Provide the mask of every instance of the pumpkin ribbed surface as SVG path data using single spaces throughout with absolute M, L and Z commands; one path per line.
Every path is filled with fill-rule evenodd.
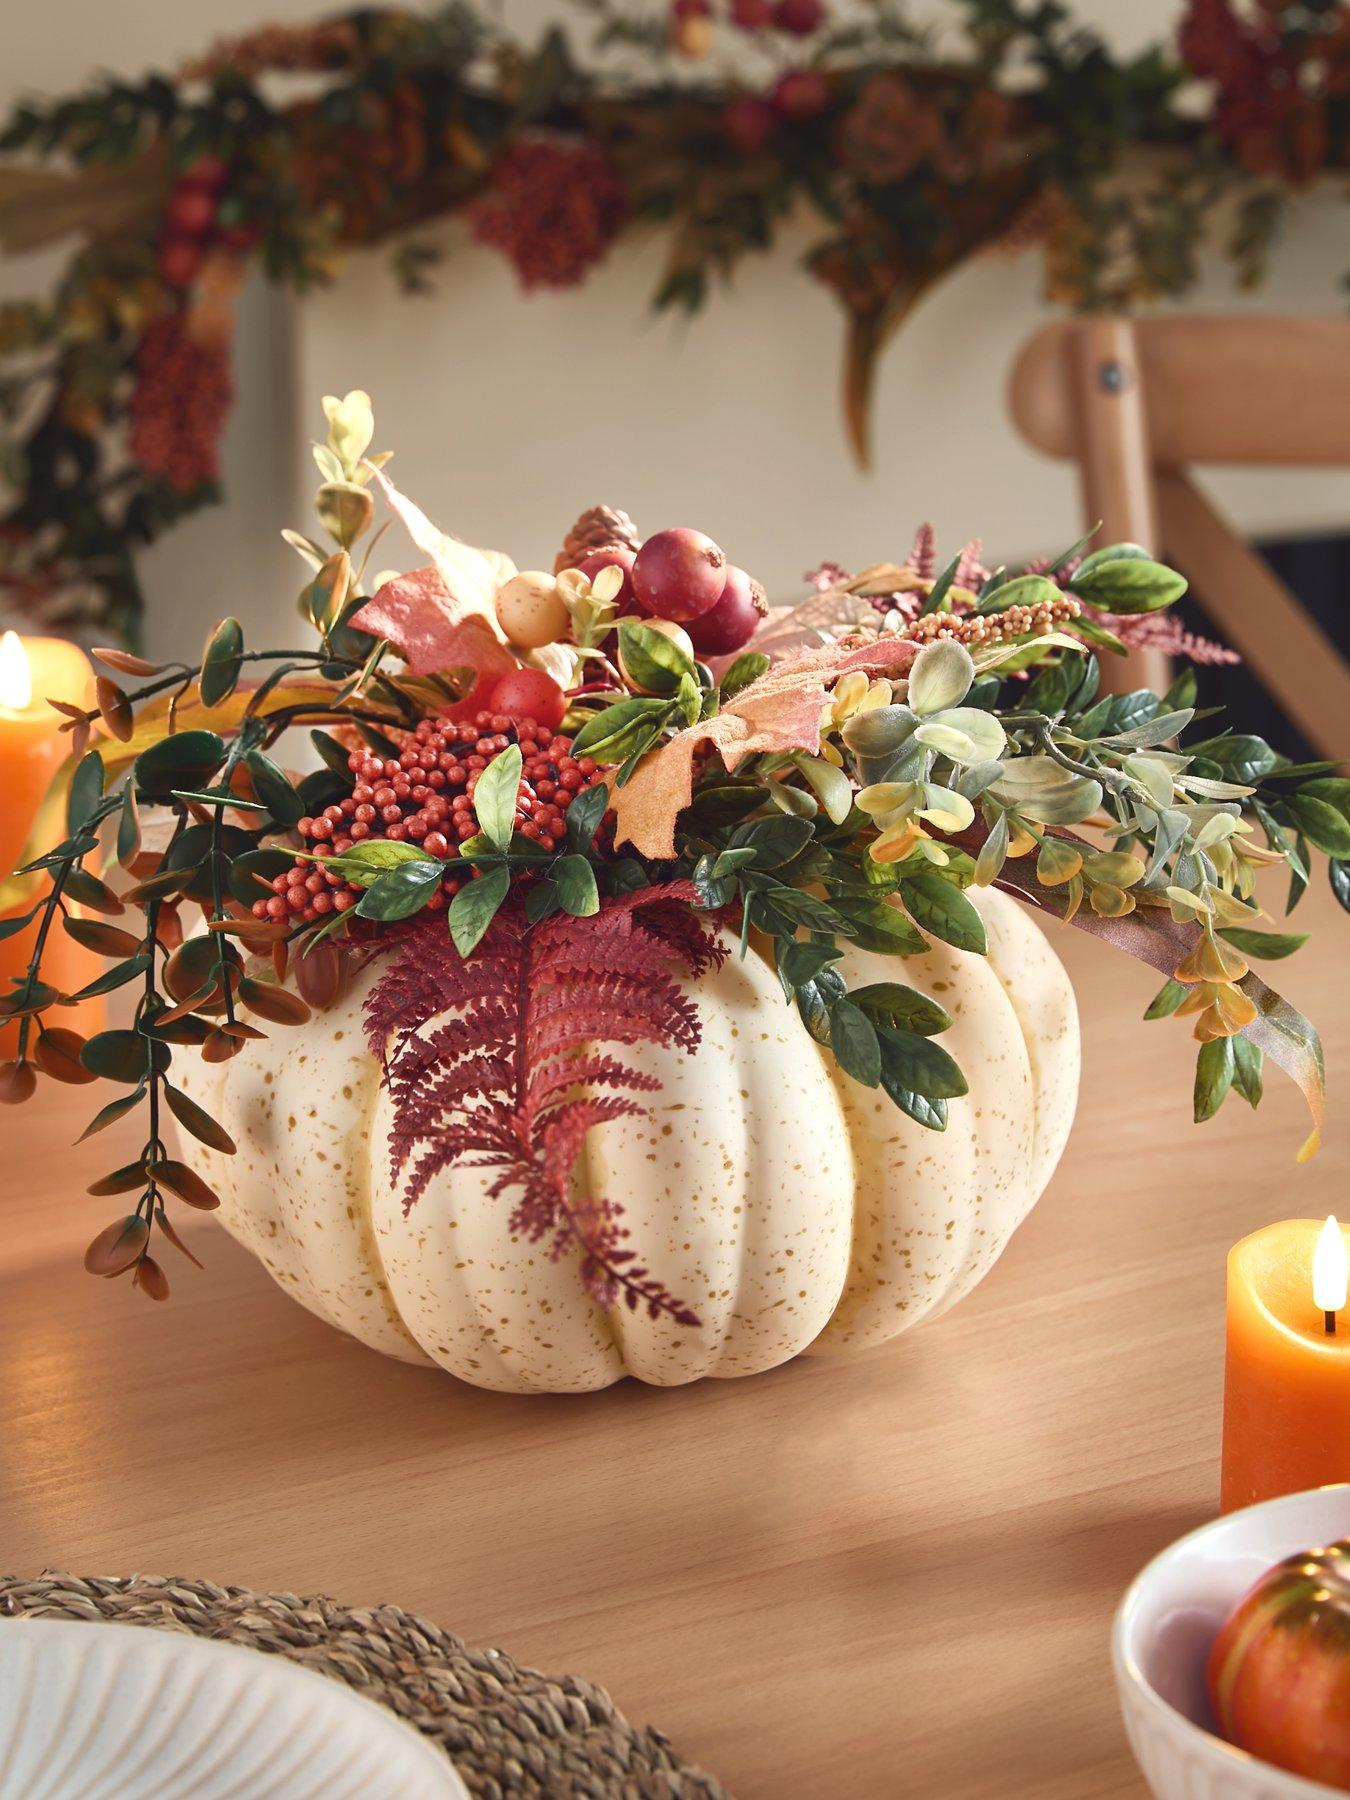
M 583 1392 L 631 1375 L 658 1385 L 757 1373 L 804 1351 L 826 1354 L 877 1344 L 952 1304 L 981 1278 L 1048 1182 L 1072 1124 L 1079 1065 L 1078 1025 L 1068 978 L 1036 925 L 1006 896 L 971 891 L 989 931 L 987 959 L 938 945 L 904 965 L 850 949 L 840 966 L 851 987 L 899 977 L 933 995 L 954 1018 L 943 1038 L 971 1084 L 942 1135 L 920 1128 L 878 1091 L 856 1085 L 807 1036 L 772 972 L 757 956 L 730 960 L 696 985 L 704 1039 L 695 1055 L 644 1045 L 624 1050 L 625 1059 L 662 1080 L 647 1114 L 594 1127 L 577 1171 L 578 1189 L 619 1199 L 640 1258 L 701 1316 L 696 1329 L 619 1308 L 606 1314 L 580 1289 L 574 1264 L 510 1233 L 510 1197 L 487 1203 L 482 1172 L 461 1168 L 439 1176 L 406 1218 L 388 1175 L 386 1099 L 359 1010 L 375 972 L 299 1034 L 277 1033 L 224 1064 L 192 1063 L 183 1084 L 236 1138 L 236 1157 L 194 1149 L 194 1158 L 222 1197 L 220 1220 L 308 1308 L 378 1350 L 413 1361 L 437 1363 L 475 1385 L 512 1391 Z

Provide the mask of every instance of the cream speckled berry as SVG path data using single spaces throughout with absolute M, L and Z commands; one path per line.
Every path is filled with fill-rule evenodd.
M 905 965 L 902 977 L 934 995 L 954 1017 L 944 1040 L 971 1083 L 943 1135 L 924 1131 L 882 1096 L 853 1084 L 805 1034 L 771 970 L 753 954 L 697 983 L 703 1041 L 696 1055 L 642 1044 L 624 1053 L 663 1082 L 648 1114 L 593 1128 L 576 1173 L 577 1189 L 619 1199 L 644 1262 L 701 1316 L 698 1329 L 618 1309 L 607 1315 L 582 1293 L 573 1264 L 508 1231 L 509 1200 L 485 1202 L 481 1171 L 445 1172 L 406 1218 L 387 1174 L 388 1103 L 363 1034 L 360 1006 L 374 974 L 300 1032 L 277 1031 L 226 1064 L 185 1063 L 183 1085 L 227 1127 L 240 1147 L 232 1159 L 192 1146 L 191 1158 L 222 1195 L 221 1220 L 305 1306 L 375 1348 L 411 1361 L 436 1363 L 478 1386 L 514 1391 L 575 1392 L 603 1387 L 627 1374 L 657 1385 L 757 1373 L 802 1352 L 829 1353 L 879 1343 L 952 1304 L 981 1278 L 1049 1180 L 1072 1123 L 1079 1067 L 1078 1024 L 1067 976 L 1035 924 L 1006 896 L 971 892 L 989 928 L 987 960 L 937 945 Z M 848 950 L 841 966 L 851 985 L 898 978 L 895 961 Z

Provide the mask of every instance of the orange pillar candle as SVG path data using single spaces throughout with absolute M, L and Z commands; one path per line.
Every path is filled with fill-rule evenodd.
M 1334 1221 L 1285 1220 L 1246 1237 L 1230 1251 L 1227 1264 L 1227 1323 L 1221 1498 L 1224 1512 L 1283 1494 L 1350 1479 L 1350 1312 L 1345 1310 L 1350 1235 Z
M 41 803 L 56 772 L 69 753 L 70 739 L 59 732 L 60 717 L 47 703 L 48 697 L 87 703 L 92 683 L 91 666 L 79 648 L 61 639 L 21 637 L 6 631 L 0 639 L 0 881 L 6 881 L 19 863 Z M 43 958 L 43 979 L 64 992 L 75 991 L 96 978 L 108 964 L 70 939 L 57 925 L 48 935 Z M 18 933 L 0 940 L 0 993 L 8 994 L 26 971 L 39 919 Z M 62 1013 L 60 1022 L 88 1032 L 98 1028 L 105 1014 L 101 1001 Z M 18 1025 L 0 1025 L 0 1060 L 12 1058 L 17 1050 Z M 31 901 L 4 914 L 12 918 L 29 910 Z M 64 821 L 51 840 L 57 843 L 64 829 Z

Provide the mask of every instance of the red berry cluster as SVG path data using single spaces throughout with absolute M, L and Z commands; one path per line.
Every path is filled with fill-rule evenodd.
M 479 773 L 514 741 L 522 747 L 523 767 L 514 820 L 516 831 L 549 849 L 566 836 L 566 808 L 597 771 L 593 759 L 571 757 L 571 739 L 535 721 L 482 711 L 471 723 L 425 718 L 406 737 L 394 759 L 363 748 L 348 757 L 355 784 L 351 794 L 316 817 L 301 818 L 296 829 L 323 855 L 340 855 L 362 841 L 379 838 L 417 844 L 431 857 L 448 858 L 480 830 L 472 806 Z M 331 867 L 301 859 L 272 882 L 272 897 L 255 902 L 252 911 L 260 919 L 306 923 L 353 908 L 362 892 Z M 464 877 L 446 876 L 428 905 L 442 911 L 463 884 Z
M 208 249 L 217 248 L 243 253 L 253 247 L 258 230 L 242 216 L 238 203 L 225 195 L 233 172 L 224 160 L 213 154 L 202 155 L 178 177 L 170 191 L 164 209 L 159 250 L 159 265 L 162 276 L 174 288 L 186 288 L 194 281 Z
M 756 33 L 773 27 L 791 37 L 810 37 L 825 24 L 828 14 L 825 0 L 730 0 L 729 13 L 732 23 L 745 32 Z M 710 18 L 713 12 L 712 0 L 671 0 L 671 14 L 677 22 L 693 18 Z
M 157 477 L 181 494 L 219 479 L 219 446 L 234 394 L 228 347 L 212 337 L 200 342 L 193 336 L 184 312 L 177 311 L 151 321 L 140 340 L 135 359 L 135 384 L 129 402 L 129 446 L 133 460 L 146 474 Z

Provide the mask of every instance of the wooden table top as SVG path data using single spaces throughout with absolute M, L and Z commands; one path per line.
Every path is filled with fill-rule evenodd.
M 1059 931 L 1085 1016 L 1085 1075 L 1076 1131 L 1053 1187 L 982 1287 L 946 1318 L 854 1360 L 802 1361 L 757 1378 L 662 1392 L 627 1383 L 598 1396 L 550 1399 L 492 1395 L 370 1353 L 301 1310 L 207 1218 L 186 1226 L 206 1273 L 173 1259 L 174 1299 L 156 1308 L 121 1283 L 98 1286 L 80 1269 L 81 1250 L 116 1206 L 82 1193 L 120 1144 L 66 1146 L 97 1103 L 98 1089 L 54 1090 L 3 1119 L 0 1228 L 0 1541 L 7 1570 L 187 1574 L 267 1589 L 329 1593 L 352 1605 L 392 1601 L 553 1673 L 573 1672 L 605 1685 L 632 1720 L 655 1723 L 742 1799 L 910 1795 L 939 1800 L 1013 1795 L 1068 1800 L 1144 1794 L 1119 1724 L 1107 1656 L 1111 1612 L 1129 1578 L 1154 1552 L 1216 1510 L 1225 1250 L 1246 1231 L 1285 1215 L 1319 1216 L 1345 1200 L 1350 1123 L 1334 1111 L 1322 1157 L 1298 1169 L 1302 1101 L 1275 1070 L 1259 1114 L 1234 1099 L 1204 1128 L 1190 1125 L 1191 1044 L 1180 1023 L 1139 1024 L 1158 979 L 1100 943 Z M 1314 947 L 1272 973 L 1323 1029 L 1335 1103 L 1350 1044 L 1350 969 L 1343 924 L 1320 878 L 1298 922 L 1318 929 Z

